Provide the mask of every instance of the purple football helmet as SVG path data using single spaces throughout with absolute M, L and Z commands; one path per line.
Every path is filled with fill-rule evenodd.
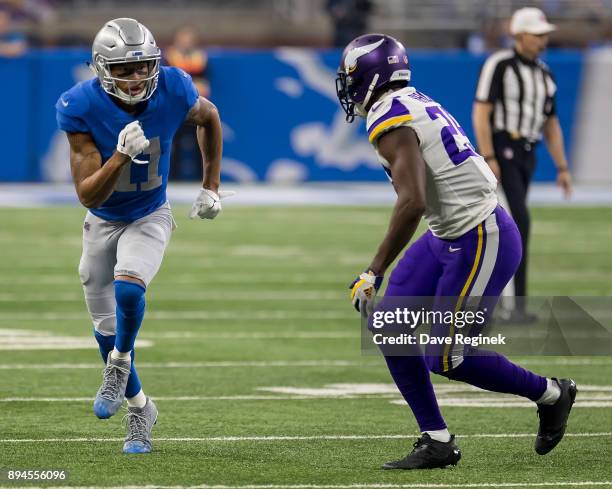
M 355 114 L 365 117 L 367 113 L 366 108 L 376 90 L 391 82 L 398 81 L 410 82 L 411 73 L 405 47 L 398 41 L 390 36 L 382 34 L 366 34 L 356 38 L 346 46 L 343 53 L 336 81 L 336 89 L 340 103 L 346 114 L 346 121 L 353 122 Z

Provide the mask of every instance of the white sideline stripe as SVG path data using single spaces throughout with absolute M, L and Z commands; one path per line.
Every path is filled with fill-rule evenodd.
M 338 360 L 286 361 L 280 360 L 278 361 L 229 361 L 207 362 L 172 362 L 160 363 L 142 362 L 137 364 L 138 369 L 149 368 L 159 368 L 163 369 L 172 368 L 240 368 L 244 367 L 267 368 L 290 367 L 360 367 L 358 366 L 371 367 L 381 363 Z M 50 370 L 51 369 L 66 370 L 75 369 L 101 369 L 104 365 L 100 362 L 98 363 L 77 363 L 23 364 L 0 364 L 0 370 L 13 370 L 36 369 Z
M 323 205 L 344 207 L 353 205 L 361 207 L 390 206 L 395 202 L 395 195 L 386 182 L 363 182 L 301 183 L 299 185 L 277 186 L 266 184 L 240 184 L 232 185 L 238 192 L 239 196 L 234 202 L 228 201 L 229 207 L 260 206 L 303 206 L 312 209 Z M 0 207 L 15 208 L 42 208 L 61 205 L 79 205 L 75 195 L 74 186 L 70 183 L 1 183 L 0 188 Z M 571 201 L 565 202 L 554 182 L 535 182 L 531 189 L 528 201 L 530 205 L 564 206 L 572 208 L 586 205 L 591 206 L 611 206 L 612 196 L 606 183 L 575 185 Z M 192 205 L 194 190 L 193 183 L 182 184 L 177 182 L 168 186 L 168 198 L 175 205 Z M 266 216 L 271 215 L 278 220 L 276 212 L 266 210 Z M 326 212 L 339 213 L 340 208 L 325 209 Z M 283 215 L 283 221 L 287 222 L 287 217 Z
M 386 435 L 324 435 L 302 436 L 233 436 L 199 437 L 156 437 L 155 442 L 230 442 L 253 441 L 321 441 L 366 440 L 405 439 L 413 439 L 417 435 L 411 434 L 388 434 Z M 124 441 L 124 438 L 107 438 L 79 437 L 77 438 L 46 438 L 36 439 L 30 438 L 0 439 L 0 443 L 34 443 L 39 442 L 52 443 L 111 442 Z M 529 438 L 534 437 L 535 433 L 482 433 L 480 434 L 456 435 L 458 439 L 503 438 Z M 587 438 L 594 437 L 607 437 L 612 436 L 612 432 L 594 432 L 590 433 L 566 433 L 565 437 Z
M 612 481 L 561 481 L 559 482 L 511 482 L 447 484 L 437 483 L 383 484 L 377 483 L 369 484 L 365 483 L 338 485 L 297 484 L 293 485 L 272 484 L 256 485 L 216 485 L 172 486 L 154 485 L 132 486 L 44 486 L 25 486 L 29 489 L 98 489 L 102 487 L 106 489 L 412 489 L 485 488 L 553 487 L 612 486 Z M 15 486 L 0 486 L 0 489 L 14 489 Z

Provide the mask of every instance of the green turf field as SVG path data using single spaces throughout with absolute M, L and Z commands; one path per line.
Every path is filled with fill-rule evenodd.
M 537 422 L 535 408 L 519 400 L 463 389 L 461 385 L 436 378 L 443 412 L 462 449 L 463 459 L 455 469 L 413 472 L 381 471 L 378 465 L 408 452 L 418 431 L 408 408 L 395 402 L 399 399 L 381 358 L 360 354 L 359 321 L 348 300 L 348 283 L 367 265 L 385 229 L 389 208 L 229 208 L 214 222 L 188 221 L 185 208 L 175 209 L 178 225 L 161 271 L 149 289 L 147 314 L 139 339 L 145 343 L 137 355 L 144 391 L 156 399 L 160 412 L 152 455 L 123 456 L 121 414 L 104 421 L 94 418 L 90 402 L 100 383 L 102 365 L 92 335 L 77 274 L 83 210 L 60 207 L 44 209 L 0 210 L 0 469 L 67 469 L 69 479 L 52 483 L 56 486 L 222 486 L 227 489 L 242 486 L 322 488 L 405 487 L 504 487 L 612 487 L 612 358 L 524 358 L 525 365 L 545 375 L 572 376 L 584 388 L 570 419 L 569 435 L 554 452 L 541 458 L 532 449 Z M 612 261 L 610 255 L 612 209 L 534 209 L 530 286 L 534 295 L 612 295 Z M 34 349 L 57 342 L 57 349 Z

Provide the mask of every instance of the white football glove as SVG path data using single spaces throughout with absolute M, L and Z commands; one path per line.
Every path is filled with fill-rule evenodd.
M 119 134 L 117 146 L 116 150 L 121 153 L 130 157 L 135 163 L 144 164 L 148 163 L 148 161 L 143 161 L 135 160 L 135 157 L 147 149 L 150 143 L 149 141 L 145 136 L 139 121 L 134 121 L 134 122 L 127 124 Z
M 219 191 L 219 194 L 207 189 L 202 188 L 193 204 L 189 215 L 190 219 L 194 219 L 198 217 L 202 219 L 213 219 L 218 215 L 222 208 L 221 205 L 221 199 L 235 195 L 235 191 Z
M 360 312 L 365 317 L 369 316 L 373 311 L 375 298 L 378 290 L 382 284 L 383 278 L 382 276 L 376 276 L 373 271 L 367 270 L 358 277 L 349 287 L 352 290 L 350 294 L 352 303 L 356 310 Z

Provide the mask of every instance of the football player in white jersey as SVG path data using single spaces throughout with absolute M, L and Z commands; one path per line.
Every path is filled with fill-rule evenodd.
M 366 118 L 369 138 L 398 196 L 386 235 L 368 268 L 351 285 L 351 298 L 356 310 L 366 314 L 373 310 L 373 301 L 387 269 L 412 238 L 423 216 L 430 229 L 411 245 L 390 275 L 385 297 L 434 297 L 440 305 L 442 298 L 453 298 L 455 310 L 461 309 L 469 298 L 487 298 L 492 306 L 516 270 L 522 254 L 520 236 L 513 220 L 498 204 L 495 192 L 497 181 L 485 161 L 475 150 L 459 124 L 441 105 L 409 85 L 411 73 L 407 55 L 403 45 L 389 35 L 369 34 L 354 39 L 344 50 L 336 82 L 338 97 L 350 123 L 356 115 Z M 388 469 L 415 469 L 441 467 L 458 464 L 461 454 L 440 412 L 430 379 L 429 371 L 488 390 L 519 395 L 536 402 L 540 421 L 534 449 L 540 454 L 549 453 L 562 439 L 577 389 L 572 379 L 546 378 L 524 369 L 496 352 L 457 344 L 454 326 L 440 327 L 434 324 L 431 331 L 438 335 L 451 337 L 450 343 L 427 348 L 424 357 L 418 346 L 390 354 L 382 349 L 392 377 L 415 416 L 422 435 L 405 458 L 382 465 Z

